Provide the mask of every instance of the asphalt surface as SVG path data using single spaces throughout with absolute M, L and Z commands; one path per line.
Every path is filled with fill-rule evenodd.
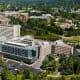
M 15 74 L 16 74 L 16 69 L 23 71 L 27 68 L 33 73 L 36 74 L 40 74 L 41 72 L 41 70 L 39 69 L 37 69 L 31 66 L 23 65 L 22 63 L 22 65 L 19 63 L 8 60 L 9 61 L 5 62 L 8 66 L 8 69 Z M 3 65 L 4 64 L 0 63 L 0 71 L 3 70 Z

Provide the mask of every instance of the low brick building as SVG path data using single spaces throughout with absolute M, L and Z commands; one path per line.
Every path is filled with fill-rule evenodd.
M 68 55 L 73 54 L 73 47 L 69 45 L 66 44 L 60 40 L 57 41 L 53 43 L 55 44 L 52 44 L 51 51 L 53 53 L 58 54 L 56 55 L 64 54 Z

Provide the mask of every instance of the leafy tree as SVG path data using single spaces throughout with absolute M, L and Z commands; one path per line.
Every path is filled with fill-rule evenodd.
M 15 77 L 11 71 L 10 72 L 6 66 L 5 66 L 2 72 L 1 73 L 2 80 L 15 80 Z
M 56 62 L 54 58 L 54 55 L 53 54 L 49 54 L 48 57 L 47 55 L 42 64 L 42 68 L 43 66 L 45 70 L 51 71 L 55 71 L 56 69 Z
M 39 79 L 42 80 L 46 77 L 47 77 L 47 72 L 43 72 L 45 71 L 41 72 L 40 76 L 39 74 Z
M 30 79 L 31 78 L 30 75 L 31 74 L 29 70 L 30 69 L 25 69 L 23 73 L 24 77 L 24 79 Z
M 77 78 L 75 77 L 71 77 L 71 79 L 69 80 L 77 80 Z
M 61 70 L 61 74 L 63 74 L 63 75 L 73 74 L 74 73 L 74 74 L 80 74 L 80 59 L 78 55 L 74 54 L 68 57 L 66 57 L 66 58 L 65 57 L 62 57 L 62 59 L 60 59 L 60 63 L 61 63 L 60 70 Z M 65 59 L 64 58 L 65 58 Z M 63 60 L 64 59 L 64 60 Z
M 61 54 L 59 57 L 59 63 L 60 63 L 66 59 L 66 55 L 65 54 Z

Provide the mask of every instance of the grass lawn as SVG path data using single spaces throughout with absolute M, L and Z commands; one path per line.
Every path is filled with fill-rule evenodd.
M 71 75 L 63 76 L 67 79 L 65 80 L 70 80 L 72 76 L 73 77 L 80 77 L 80 75 L 76 75 L 75 74 Z
M 74 37 L 72 38 L 64 38 L 64 42 L 75 43 L 79 43 L 80 41 L 80 37 Z
M 71 80 L 71 77 L 80 77 L 80 75 L 76 75 L 75 74 L 71 75 L 63 75 L 64 78 L 65 76 L 65 80 Z M 51 76 L 46 76 L 48 77 L 51 77 L 52 76 L 55 80 L 56 79 L 62 77 L 62 75 L 59 77 L 55 77 L 53 73 L 53 77 L 51 74 Z M 75 80 L 75 79 L 74 78 L 74 80 Z

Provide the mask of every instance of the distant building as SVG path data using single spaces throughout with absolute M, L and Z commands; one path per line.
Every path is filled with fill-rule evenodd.
M 50 17 L 46 16 L 30 16 L 30 19 L 35 19 L 43 21 L 47 21 L 49 24 L 51 20 Z
M 71 14 L 72 13 L 80 14 L 80 9 L 76 9 L 78 10 L 71 10 Z
M 6 17 L 2 15 L 0 15 L 0 24 L 9 24 L 10 21 L 11 20 Z
M 70 28 L 77 29 L 77 27 L 75 23 L 74 24 L 73 20 L 61 18 L 60 16 L 60 18 L 56 18 L 56 22 L 54 22 L 56 26 L 58 26 L 62 28 L 63 29 L 69 29 Z
M 4 36 L 4 38 L 5 36 L 7 40 L 14 38 L 20 37 L 20 30 L 21 26 L 19 25 L 11 25 L 7 24 L 9 25 L 0 24 L 0 37 Z
M 27 9 L 30 10 L 30 13 L 40 13 L 44 11 L 39 11 L 39 10 L 32 10 L 31 8 Z M 31 9 L 31 10 L 30 9 Z
M 55 18 L 50 14 L 42 14 L 42 16 L 50 17 L 51 18 Z
M 74 26 L 74 24 L 65 23 L 61 23 L 59 26 L 64 29 L 68 29 Z
M 52 50 L 51 48 L 52 52 L 53 53 L 54 53 L 58 55 L 63 54 L 64 54 L 68 55 L 73 54 L 73 47 L 69 45 L 66 44 L 60 40 L 56 41 L 53 45 L 52 43 Z
M 15 18 L 19 18 L 19 19 L 27 21 L 29 17 L 29 14 L 27 13 L 15 11 L 6 11 L 2 13 L 5 17 L 6 15 L 6 17 L 11 16 Z
M 46 19 L 49 17 L 45 16 L 30 16 L 30 19 L 43 19 L 41 20 Z

